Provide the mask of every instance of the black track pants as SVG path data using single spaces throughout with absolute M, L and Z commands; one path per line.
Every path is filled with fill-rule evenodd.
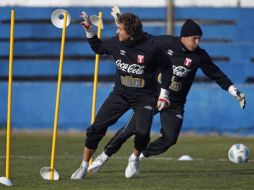
M 147 148 L 146 149 L 142 151 L 146 158 L 147 157 L 154 155 L 158 155 L 164 152 L 170 147 L 175 144 L 176 144 L 182 125 L 183 119 L 183 107 L 179 107 L 177 108 L 170 108 L 163 110 L 160 113 L 161 125 L 161 131 L 160 129 L 161 136 L 157 139 L 149 144 Z M 124 142 L 135 133 L 135 115 L 132 115 L 132 116 L 129 121 L 125 126 L 118 130 L 114 137 L 109 141 L 105 147 L 105 153 L 109 156 L 110 156 L 118 151 L 121 147 Z M 156 114 L 159 112 L 157 111 L 154 113 Z
M 117 93 L 113 91 L 105 101 L 99 110 L 94 122 L 87 130 L 87 137 L 85 143 L 85 147 L 92 149 L 96 149 L 100 141 L 106 133 L 108 127 L 114 124 L 128 109 L 132 108 L 134 112 L 133 117 L 134 115 L 135 121 L 135 129 L 136 127 L 135 134 L 134 145 L 137 150 L 140 151 L 144 150 L 147 146 L 150 140 L 150 132 L 152 120 L 153 118 L 154 100 L 153 96 L 146 96 L 135 98 L 130 98 L 127 96 Z

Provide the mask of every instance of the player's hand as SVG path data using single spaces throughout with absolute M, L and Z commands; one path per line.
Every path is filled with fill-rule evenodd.
M 228 90 L 229 93 L 239 101 L 241 109 L 244 109 L 246 104 L 246 99 L 244 94 L 235 87 L 232 85 L 231 85 Z
M 170 103 L 168 96 L 169 94 L 168 90 L 164 89 L 161 88 L 160 94 L 157 102 L 157 107 L 158 111 L 160 111 L 164 109 L 169 107 Z
M 95 32 L 94 34 L 92 27 L 92 24 L 89 17 L 86 12 L 82 11 L 82 13 L 80 15 L 81 18 L 82 16 L 83 20 L 81 23 L 81 24 L 83 27 L 85 29 L 87 38 L 91 38 L 95 36 Z
M 89 17 L 85 11 L 82 11 L 80 15 L 81 18 L 82 16 L 83 20 L 81 23 L 81 24 L 84 28 L 87 32 L 88 31 L 91 30 L 92 24 L 89 18 Z
M 246 105 L 246 100 L 245 96 L 241 91 L 237 90 L 235 98 L 240 102 L 240 105 L 241 109 L 244 109 Z
M 111 14 L 114 18 L 116 26 L 117 25 L 119 24 L 118 19 L 121 14 L 119 7 L 116 5 L 114 5 L 111 12 Z

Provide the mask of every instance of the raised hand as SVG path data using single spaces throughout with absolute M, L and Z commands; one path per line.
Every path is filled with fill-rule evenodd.
M 119 24 L 118 19 L 121 14 L 119 7 L 116 5 L 115 4 L 112 8 L 111 14 L 114 18 L 116 25 L 118 25 Z

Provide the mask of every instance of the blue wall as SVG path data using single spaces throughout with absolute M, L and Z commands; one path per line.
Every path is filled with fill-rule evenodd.
M 241 110 L 238 102 L 230 95 L 215 84 L 195 84 L 191 89 L 186 106 L 185 113 L 185 118 L 183 126 L 183 131 L 192 131 L 204 133 L 209 132 L 223 133 L 248 134 L 254 134 L 254 98 L 253 94 L 254 90 L 254 85 L 236 85 L 245 92 L 247 99 L 247 109 Z M 21 83 L 13 82 L 12 121 L 12 127 L 17 128 L 27 128 L 31 129 L 46 128 L 53 128 L 56 90 L 56 83 Z M 91 118 L 91 106 L 92 98 L 91 96 L 93 88 L 91 83 L 63 83 L 62 87 L 59 114 L 59 129 L 65 130 L 73 128 L 82 130 L 89 126 Z M 0 103 L 1 113 L 0 117 L 1 125 L 5 125 L 6 121 L 7 99 L 7 83 L 0 83 Z M 106 83 L 100 83 L 98 87 L 97 110 L 109 93 L 112 88 L 112 84 Z M 128 119 L 130 112 L 128 112 L 118 123 L 110 128 L 112 130 L 122 126 Z M 159 119 L 157 116 L 154 120 L 153 131 L 159 131 Z

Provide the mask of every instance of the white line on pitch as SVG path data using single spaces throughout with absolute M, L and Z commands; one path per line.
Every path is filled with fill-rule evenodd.
M 20 155 L 16 156 L 11 156 L 11 158 L 18 159 L 45 159 L 50 157 L 48 156 L 29 156 Z M 228 162 L 228 159 L 223 158 L 213 159 L 195 158 L 193 158 L 193 161 L 215 161 Z M 156 157 L 155 156 L 148 158 L 144 158 L 144 160 L 170 160 L 178 160 L 178 158 L 168 157 Z M 73 156 L 66 154 L 68 155 L 64 155 L 56 156 L 57 159 L 64 159 L 68 158 L 73 159 L 82 158 L 79 156 Z M 128 157 L 127 157 L 114 156 L 109 159 L 117 160 L 128 159 Z M 0 154 L 0 159 L 5 159 L 5 156 L 1 155 Z M 247 162 L 254 162 L 254 160 L 250 160 Z

